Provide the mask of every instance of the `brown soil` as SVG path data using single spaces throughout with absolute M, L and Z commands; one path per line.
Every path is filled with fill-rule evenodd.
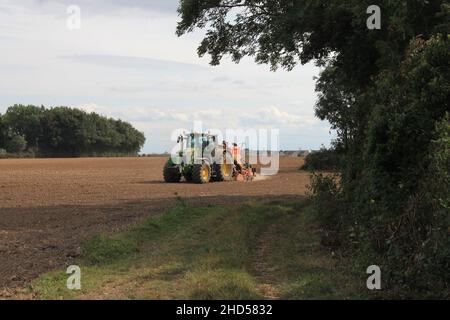
M 166 158 L 93 158 L 91 159 L 43 159 L 21 160 L 0 160 L 0 297 L 8 297 L 10 292 L 27 284 L 41 273 L 69 265 L 80 253 L 80 243 L 95 233 L 111 233 L 123 230 L 149 216 L 159 214 L 165 209 L 175 204 L 177 195 L 196 205 L 219 204 L 234 203 L 250 199 L 261 199 L 288 197 L 296 197 L 304 195 L 310 174 L 298 171 L 303 161 L 298 158 L 282 158 L 279 175 L 249 183 L 237 182 L 197 185 L 185 183 L 175 184 L 163 184 L 162 171 Z

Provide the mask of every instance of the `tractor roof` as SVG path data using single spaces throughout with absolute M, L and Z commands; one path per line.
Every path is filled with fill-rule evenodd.
M 207 133 L 191 132 L 193 133 L 186 134 L 186 136 L 200 136 L 213 137 L 217 137 L 217 135 L 215 135 Z

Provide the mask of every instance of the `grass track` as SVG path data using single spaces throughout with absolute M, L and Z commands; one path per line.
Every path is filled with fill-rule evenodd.
M 129 231 L 112 237 L 98 236 L 84 244 L 82 258 L 79 262 L 82 272 L 82 291 L 71 291 L 66 288 L 67 275 L 62 271 L 45 274 L 34 282 L 30 290 L 30 295 L 42 299 L 335 299 L 351 299 L 364 298 L 364 274 L 354 276 L 347 261 L 335 258 L 330 251 L 320 246 L 320 233 L 315 224 L 311 210 L 306 200 L 285 202 L 253 203 L 225 206 L 189 207 L 180 200 L 180 205 L 157 218 L 151 218 Z

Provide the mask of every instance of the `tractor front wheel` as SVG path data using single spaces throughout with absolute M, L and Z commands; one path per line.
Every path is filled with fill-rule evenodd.
M 211 179 L 211 168 L 208 164 L 204 163 L 205 164 L 198 165 L 194 165 L 194 167 L 192 173 L 192 180 L 194 183 L 201 184 L 209 183 Z
M 181 173 L 178 167 L 176 166 L 170 165 L 170 163 L 167 163 L 164 168 L 163 173 L 164 178 L 165 182 L 170 183 L 179 183 L 181 180 Z

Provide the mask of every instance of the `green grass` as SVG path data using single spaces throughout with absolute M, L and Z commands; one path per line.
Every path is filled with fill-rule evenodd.
M 240 205 L 197 207 L 188 207 L 181 202 L 179 206 L 158 217 L 151 218 L 127 232 L 110 237 L 96 236 L 82 246 L 82 257 L 78 263 L 82 270 L 82 291 L 71 291 L 66 288 L 67 275 L 62 271 L 45 274 L 33 283 L 31 291 L 39 299 L 257 299 L 270 298 L 293 299 L 313 299 L 364 298 L 363 286 L 365 282 L 351 273 L 351 267 L 346 261 L 335 258 L 332 253 L 320 246 L 320 237 L 307 202 L 298 200 L 289 202 L 249 203 Z

